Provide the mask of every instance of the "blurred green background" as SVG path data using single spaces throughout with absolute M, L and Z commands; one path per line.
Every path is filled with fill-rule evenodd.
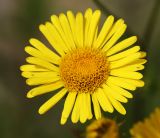
M 132 127 L 133 123 L 138 121 L 149 115 L 150 112 L 154 110 L 155 107 L 160 107 L 160 26 L 160 0 L 135 0 L 131 1 L 127 0 L 101 0 L 102 5 L 98 5 L 97 1 L 89 0 L 34 0 L 0 0 L 0 138 L 78 138 L 84 136 L 85 127 L 89 122 L 85 124 L 73 124 L 68 120 L 67 124 L 63 126 L 59 124 L 61 113 L 63 106 L 64 100 L 60 101 L 55 107 L 44 115 L 40 116 L 37 111 L 40 105 L 52 95 L 53 93 L 31 99 L 26 99 L 26 93 L 30 88 L 25 84 L 25 80 L 20 76 L 19 66 L 25 63 L 25 57 L 27 56 L 24 52 L 24 46 L 28 44 L 28 39 L 32 37 L 42 38 L 42 36 L 38 29 L 39 24 L 43 23 L 49 19 L 52 14 L 58 14 L 62 12 L 65 12 L 70 9 L 76 13 L 78 11 L 83 11 L 90 7 L 94 9 L 102 8 L 104 10 L 102 18 L 104 18 L 109 15 L 109 11 L 118 17 L 122 17 L 126 21 L 129 30 L 128 34 L 137 35 L 139 38 L 142 49 L 148 52 L 147 57 L 148 61 L 144 72 L 144 79 L 146 83 L 145 87 L 141 88 L 134 92 L 134 98 L 124 105 L 127 110 L 127 116 L 122 116 L 115 112 L 113 115 L 104 113 L 105 116 L 115 119 L 118 123 L 122 123 L 121 132 L 122 137 L 127 138 L 129 137 L 128 129 Z M 106 13 L 104 7 L 108 9 Z

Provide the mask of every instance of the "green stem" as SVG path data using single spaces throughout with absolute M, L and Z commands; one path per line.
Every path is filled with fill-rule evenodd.
M 117 19 L 121 18 L 119 16 L 112 12 L 105 6 L 103 5 L 104 4 L 99 1 L 101 0 L 93 0 L 93 1 L 96 5 L 103 13 L 107 13 L 111 15 L 115 15 L 113 16 Z M 130 28 L 129 26 L 126 31 L 126 34 L 129 36 L 133 36 L 131 35 L 135 34 Z M 139 39 L 139 42 L 142 43 L 142 40 Z M 140 38 L 140 37 L 139 36 L 139 38 Z
M 146 51 L 150 50 L 149 49 L 150 43 L 152 39 L 153 33 L 155 29 L 155 24 L 156 24 L 160 6 L 160 0 L 156 0 L 155 2 L 151 13 L 147 24 L 146 27 L 145 33 L 144 34 L 142 46 L 143 46 L 142 49 Z M 141 95 L 137 95 L 135 104 L 134 109 L 135 111 L 139 112 L 139 115 L 137 116 L 135 116 L 134 120 L 136 121 L 143 118 L 144 114 L 145 114 L 144 110 L 141 109 L 145 107 L 145 104 L 146 100 L 144 96 L 145 95 L 139 94 Z M 142 72 L 146 75 L 147 75 L 146 72 L 146 70 L 145 70 Z M 153 80 L 152 82 L 154 82 Z M 147 90 L 146 91 L 147 93 Z
M 149 51 L 146 49 L 148 49 L 151 39 L 151 37 L 155 28 L 154 29 L 155 25 L 156 21 L 157 23 L 157 19 L 159 12 L 158 13 L 160 6 L 160 0 L 156 0 L 152 11 L 147 24 L 146 30 L 144 36 L 142 40 L 140 39 L 139 38 L 139 42 L 142 46 L 143 44 L 142 50 Z M 117 19 L 120 18 L 119 16 L 112 12 L 105 6 L 103 5 L 104 4 L 99 1 L 101 0 L 93 0 L 93 1 L 97 6 L 103 13 L 107 13 L 115 16 Z M 129 27 L 128 27 L 127 31 L 127 35 L 133 35 L 134 33 L 134 31 L 133 33 Z
M 93 0 L 93 1 L 97 6 L 103 13 L 107 13 L 111 15 L 113 15 L 118 19 L 119 18 L 121 18 L 117 15 L 115 15 L 116 14 L 112 12 L 98 0 Z
M 148 51 L 148 48 L 150 44 L 153 33 L 155 29 L 155 25 L 157 21 L 158 17 L 157 19 L 159 12 L 160 4 L 160 0 L 156 0 L 152 11 L 149 18 L 146 29 L 143 39 L 143 47 L 145 51 Z

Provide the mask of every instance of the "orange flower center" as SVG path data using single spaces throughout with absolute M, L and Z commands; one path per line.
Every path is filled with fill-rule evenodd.
M 64 83 L 65 87 L 69 89 L 69 91 L 74 92 L 72 91 L 81 92 L 90 92 L 90 93 L 94 92 L 97 88 L 101 86 L 102 82 L 103 84 L 107 78 L 109 74 L 109 64 L 105 55 L 101 51 L 92 49 L 82 48 L 81 49 L 77 49 L 65 55 L 62 59 L 60 66 L 60 74 L 61 78 Z

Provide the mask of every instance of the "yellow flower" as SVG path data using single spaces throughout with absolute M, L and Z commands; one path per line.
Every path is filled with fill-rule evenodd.
M 88 126 L 87 125 L 86 132 L 86 138 L 119 138 L 119 128 L 115 121 L 110 119 L 102 118 L 101 119 L 94 121 Z
M 114 22 L 114 16 L 109 16 L 106 20 L 101 30 L 98 31 L 98 26 L 101 14 L 99 10 L 93 12 L 91 9 L 87 9 L 84 16 L 80 12 L 75 15 L 69 10 L 66 15 L 61 13 L 59 16 L 53 15 L 51 17 L 51 22 L 47 22 L 39 27 L 40 30 L 53 48 L 49 48 L 41 42 L 34 38 L 30 39 L 30 46 L 26 46 L 25 51 L 31 56 L 26 58 L 28 64 L 21 66 L 22 76 L 27 78 L 26 83 L 31 86 L 38 85 L 27 93 L 27 97 L 30 98 L 57 90 L 60 91 L 56 94 L 40 107 L 39 113 L 43 114 L 56 104 L 63 97 L 67 94 L 61 119 L 61 124 L 65 124 L 72 111 L 71 119 L 74 124 L 79 121 L 83 123 L 88 119 L 92 119 L 91 100 L 93 104 L 94 114 L 97 119 L 101 118 L 101 112 L 100 105 L 103 110 L 112 113 L 115 109 L 121 114 L 125 115 L 126 111 L 120 102 L 124 103 L 128 102 L 127 98 L 132 98 L 132 94 L 126 90 L 134 91 L 138 87 L 144 86 L 144 82 L 140 79 L 144 76 L 136 71 L 144 69 L 143 65 L 146 61 L 144 58 L 147 53 L 139 51 L 141 46 L 134 46 L 130 48 L 137 40 L 137 36 L 132 36 L 122 41 L 118 41 L 125 31 L 127 26 L 122 19 Z
M 140 122 L 136 123 L 130 131 L 131 134 L 133 138 L 160 138 L 160 108 L 157 108 L 154 113 L 151 114 L 149 118 L 147 118 L 142 122 Z

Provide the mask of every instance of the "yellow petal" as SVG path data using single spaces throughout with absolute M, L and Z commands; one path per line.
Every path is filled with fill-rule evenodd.
M 27 94 L 27 98 L 32 98 L 36 96 L 44 94 L 55 90 L 59 88 L 63 87 L 63 83 L 60 81 L 57 82 L 48 84 L 47 84 L 36 87 L 30 90 Z
M 118 28 L 120 29 L 116 32 L 115 33 L 111 38 L 104 46 L 102 50 L 105 52 L 109 50 L 117 41 L 124 33 L 127 27 L 126 24 L 124 24 L 120 27 L 122 28 Z
M 25 59 L 27 60 L 26 61 L 31 64 L 34 64 L 47 69 L 50 70 L 54 71 L 59 72 L 59 68 L 52 64 L 46 61 L 42 60 L 38 58 L 33 57 L 29 57 Z
M 44 54 L 38 50 L 30 46 L 26 46 L 25 49 L 26 53 L 30 54 L 30 55 L 38 58 L 52 63 L 56 63 L 55 62 L 54 60 L 49 58 Z M 59 65 L 59 64 L 60 63 L 56 64 Z
M 91 101 L 90 94 L 88 93 L 86 93 L 86 98 L 87 96 L 86 100 L 87 99 L 86 103 L 87 101 L 88 114 L 88 119 L 92 119 L 93 115 L 92 114 Z
M 48 69 L 35 65 L 25 64 L 27 65 L 22 65 L 20 68 L 21 71 L 33 71 L 37 72 L 42 71 L 40 72 L 49 71 Z
M 88 32 L 89 34 L 89 28 L 91 23 L 92 15 L 92 9 L 88 8 L 86 11 L 84 17 L 85 15 L 85 24 L 84 28 L 85 26 L 84 36 L 85 34 L 84 39 L 84 46 L 86 47 L 87 46 L 88 34 L 89 36 Z
M 121 78 L 117 77 L 109 76 L 108 80 L 106 81 L 108 82 L 116 85 L 123 88 L 130 90 L 134 90 L 137 88 L 133 85 L 128 83 L 127 81 L 128 79 Z
M 88 32 L 88 36 L 86 44 L 86 46 L 91 47 L 92 45 L 96 30 L 97 26 L 98 25 L 101 14 L 102 13 L 98 10 L 96 10 L 93 14 L 89 28 Z
M 73 108 L 77 93 L 75 92 L 70 92 L 67 97 L 65 101 L 63 110 L 61 118 L 61 123 L 62 125 L 65 124 L 71 112 L 72 108 Z
M 30 44 L 40 51 L 42 52 L 40 53 L 43 53 L 46 57 L 51 58 L 49 59 L 53 61 L 52 62 L 59 65 L 60 57 L 48 48 L 47 49 L 47 45 L 46 47 L 43 43 L 36 39 L 33 38 L 29 40 Z
M 112 89 L 110 89 L 112 88 L 107 85 L 105 84 L 103 85 L 104 91 L 105 93 L 106 91 L 106 95 L 107 93 L 109 97 L 111 95 L 114 99 L 124 103 L 127 103 L 128 101 L 125 97 L 121 95 Z
M 121 69 L 114 69 L 110 71 L 110 75 L 111 75 L 124 78 L 135 79 L 140 79 L 144 76 L 140 73 L 138 72 L 127 71 L 120 68 Z
M 61 97 L 64 97 L 67 92 L 67 89 L 64 88 L 61 90 L 56 94 L 52 97 L 40 107 L 38 112 L 40 113 L 38 114 L 43 114 L 47 112 L 49 110 L 61 99 L 63 98 Z
M 101 46 L 105 39 L 107 35 L 110 30 L 110 29 L 112 26 L 114 21 L 114 17 L 113 16 L 109 16 L 106 20 L 100 32 L 96 41 L 93 45 L 93 47 L 97 48 Z
M 67 16 L 70 26 L 73 36 L 75 44 L 77 42 L 75 34 L 76 33 L 75 29 L 76 31 L 76 20 L 74 15 L 72 11 L 67 11 Z
M 111 113 L 113 112 L 113 108 L 111 104 L 105 95 L 105 91 L 104 93 L 105 89 L 104 88 L 104 92 L 100 87 L 97 91 L 98 92 L 95 92 L 96 95 L 99 102 L 99 103 L 104 111 L 107 111 Z
M 86 97 L 87 98 L 85 93 L 81 93 L 79 94 L 80 96 L 81 101 L 80 99 L 81 103 L 80 108 L 80 122 L 82 123 L 86 122 L 86 121 L 88 117 L 88 113 L 86 99 L 87 101 Z
M 80 107 L 81 105 L 80 96 L 78 93 L 75 103 L 71 117 L 71 119 L 73 123 L 77 123 L 80 117 Z
M 113 61 L 118 60 L 125 57 L 137 52 L 140 50 L 140 46 L 134 46 L 134 47 L 119 53 L 109 57 L 108 58 L 107 60 L 109 61 Z
M 30 46 L 26 46 L 25 48 L 25 52 L 31 55 L 32 56 L 40 58 L 44 60 L 46 59 L 47 61 L 47 58 L 42 54 L 44 53 L 42 53 L 38 50 Z M 41 57 L 41 55 L 42 55 L 42 56 Z
M 93 41 L 93 43 L 95 43 L 97 39 L 98 32 L 98 28 L 97 26 L 96 30 Z
M 141 54 L 138 52 L 136 53 L 135 53 L 131 55 L 116 61 L 110 62 L 110 69 L 113 69 L 124 66 L 125 65 L 129 64 L 135 61 L 139 58 L 140 58 Z
M 148 61 L 145 59 L 138 59 L 134 61 L 129 64 L 144 64 Z
M 119 94 L 128 98 L 133 98 L 133 95 L 131 93 L 124 89 L 111 83 L 107 82 L 107 85 L 117 93 L 119 93 Z
M 41 78 L 54 77 L 52 78 L 57 77 L 58 77 L 58 76 L 57 72 L 52 72 L 48 71 L 44 72 L 36 72 L 24 71 L 26 72 L 22 72 L 22 76 L 26 78 Z
M 54 37 L 50 32 L 49 28 L 48 28 L 44 25 L 40 25 L 39 28 L 42 33 L 46 38 L 53 48 L 55 48 L 55 49 L 62 57 L 64 55 L 64 51 L 63 50 L 60 46 L 56 41 Z
M 115 24 L 114 22 L 114 24 L 110 31 L 105 39 L 105 42 L 104 40 L 103 45 L 116 33 L 119 29 L 120 28 L 123 26 L 124 22 L 124 20 L 123 19 L 119 19 L 118 22 L 117 20 Z
M 121 103 L 117 101 L 117 100 L 112 97 L 112 95 L 109 95 L 111 94 L 107 92 L 109 91 L 105 91 L 105 93 L 108 98 L 110 102 L 116 110 L 120 113 L 124 115 L 126 114 L 126 110 L 125 109 L 121 104 Z
M 149 119 L 146 119 L 145 121 L 145 125 L 147 129 L 145 129 L 149 132 L 150 136 L 148 137 L 151 137 L 160 138 L 160 134 L 155 128 L 152 123 Z
M 57 49 L 60 48 L 64 50 L 62 51 L 68 52 L 69 50 L 69 49 L 63 40 L 59 33 L 54 25 L 49 22 L 46 22 L 46 25 L 45 25 L 52 37 L 54 38 L 57 45 L 55 45 L 53 46 Z
M 68 38 L 68 35 L 67 37 L 62 27 L 59 19 L 56 15 L 52 15 L 51 18 L 51 20 L 53 24 L 59 33 L 61 37 L 64 41 L 66 45 L 69 50 L 72 50 L 73 46 L 72 48 L 72 44 L 71 46 Z
M 83 36 L 84 38 L 83 32 L 84 34 L 83 29 L 84 31 L 83 27 L 84 28 L 83 26 L 84 22 L 83 21 L 83 17 L 82 13 L 77 13 L 76 18 L 76 35 L 75 33 L 77 42 L 77 47 L 83 47 L 83 43 L 84 39 Z
M 93 104 L 94 112 L 96 119 L 100 119 L 101 117 L 101 111 L 97 98 L 95 93 L 93 93 L 92 96 L 92 100 Z
M 141 53 L 141 57 L 139 58 L 145 58 L 147 55 L 147 53 L 143 51 L 139 52 Z
M 111 96 L 109 96 L 110 101 L 116 110 L 123 115 L 127 114 L 126 113 L 126 110 L 125 109 L 122 105 L 121 103 L 116 100 Z
M 125 80 L 130 84 L 131 84 L 137 87 L 143 87 L 145 83 L 143 82 L 145 81 L 140 80 L 130 79 Z
M 137 41 L 137 37 L 135 36 L 131 36 L 133 37 L 130 37 L 120 42 L 113 47 L 109 50 L 108 49 L 107 56 L 109 56 L 118 52 L 130 46 L 136 42 Z
M 73 50 L 74 49 L 76 48 L 73 36 L 75 34 L 72 34 L 71 27 L 70 26 L 67 18 L 66 15 L 62 14 L 60 14 L 59 19 L 60 23 L 64 33 L 65 33 L 65 36 L 68 40 L 68 44 L 69 42 L 70 48 L 71 46 Z
M 55 77 L 47 77 L 43 78 L 45 77 L 34 78 L 30 78 L 26 80 L 26 83 L 31 86 L 36 85 L 45 84 L 55 82 L 61 79 L 60 78 L 59 76 Z
M 140 64 L 132 64 L 134 65 L 130 64 L 132 65 L 127 65 L 116 69 L 121 69 L 127 71 L 134 71 L 143 70 L 144 68 L 144 66 Z

